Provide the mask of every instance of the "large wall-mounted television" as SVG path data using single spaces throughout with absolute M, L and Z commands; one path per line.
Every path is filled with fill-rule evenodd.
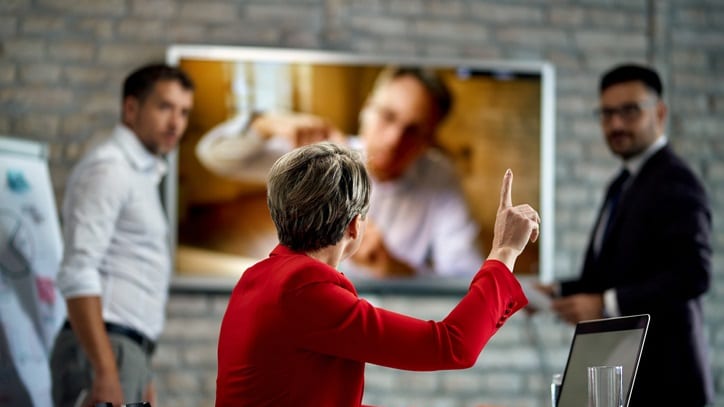
M 229 174 L 204 164 L 198 155 L 198 146 L 210 130 L 240 115 L 268 111 L 291 111 L 323 117 L 345 134 L 357 134 L 360 112 L 379 72 L 389 66 L 420 67 L 435 70 L 443 79 L 455 99 L 451 111 L 437 132 L 434 144 L 452 162 L 470 212 L 481 233 L 477 242 L 483 257 L 490 245 L 502 177 L 507 167 L 514 171 L 513 203 L 529 203 L 539 210 L 542 220 L 540 240 L 528 246 L 516 264 L 516 273 L 549 282 L 553 278 L 554 108 L 554 68 L 546 61 L 511 61 L 476 59 L 362 55 L 330 51 L 205 45 L 173 45 L 167 51 L 167 62 L 184 69 L 196 84 L 194 106 L 188 129 L 177 150 L 169 155 L 170 169 L 163 190 L 170 226 L 175 268 L 174 285 L 177 289 L 229 289 L 249 266 L 268 255 L 277 243 L 276 232 L 267 208 L 264 174 Z M 440 277 L 428 275 L 402 278 L 353 278 L 360 292 L 461 293 L 469 286 L 469 277 Z M 244 150 L 226 153 L 245 155 Z

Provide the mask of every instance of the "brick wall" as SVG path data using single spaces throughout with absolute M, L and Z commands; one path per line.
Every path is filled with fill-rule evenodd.
M 311 48 L 394 55 L 550 60 L 556 67 L 556 275 L 575 276 L 602 190 L 615 165 L 602 142 L 597 124 L 588 111 L 596 102 L 596 83 L 599 73 L 615 62 L 627 60 L 652 62 L 663 72 L 672 113 L 669 134 L 672 143 L 701 175 L 711 195 L 714 212 L 714 284 L 707 298 L 707 333 L 713 348 L 711 359 L 716 375 L 719 405 L 724 405 L 724 286 L 724 229 L 721 222 L 724 203 L 724 138 L 719 133 L 724 124 L 724 2 L 720 0 L 507 0 L 364 0 L 150 0 L 3 0 L 0 4 L 0 133 L 50 143 L 50 166 L 57 199 L 61 197 L 69 169 L 86 147 L 114 124 L 119 114 L 119 86 L 126 71 L 145 61 L 163 59 L 166 47 L 174 42 Z M 366 401 L 391 406 L 472 406 L 485 402 L 513 407 L 546 406 L 550 374 L 563 367 L 572 329 L 544 314 L 529 318 L 522 314 L 513 317 L 488 346 L 476 366 L 469 370 L 432 373 L 411 373 L 372 366 L 368 367 Z M 169 319 L 156 360 L 161 406 L 213 406 L 216 335 L 227 295 L 174 293 L 169 304 Z M 453 298 L 380 296 L 372 299 L 381 305 L 426 318 L 442 318 L 455 302 Z

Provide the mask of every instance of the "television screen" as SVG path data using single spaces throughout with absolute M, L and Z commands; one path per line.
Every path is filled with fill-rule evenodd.
M 260 148 L 281 153 L 291 148 L 284 140 L 268 140 L 257 135 L 243 143 L 217 144 L 220 136 L 225 141 L 252 131 L 251 122 L 262 115 L 286 114 L 320 118 L 346 140 L 355 140 L 370 96 L 380 73 L 395 67 L 430 70 L 444 82 L 453 100 L 451 109 L 438 128 L 430 149 L 450 163 L 470 222 L 458 232 L 484 258 L 491 242 L 502 177 L 506 168 L 514 170 L 513 203 L 531 203 L 539 212 L 543 220 L 540 241 L 530 245 L 516 263 L 516 272 L 549 281 L 552 277 L 553 233 L 553 88 L 554 74 L 552 66 L 544 62 L 498 61 L 453 59 L 437 60 L 388 56 L 379 57 L 323 51 L 196 45 L 174 45 L 167 50 L 167 61 L 185 70 L 196 83 L 195 100 L 187 131 L 176 152 L 170 155 L 170 171 L 163 191 L 172 231 L 171 237 L 175 255 L 175 285 L 188 287 L 231 286 L 248 266 L 267 256 L 279 241 L 266 204 L 265 175 L 275 157 L 260 154 Z M 355 281 L 360 291 L 463 292 L 476 268 L 466 273 L 451 272 L 430 254 L 446 250 L 445 242 L 432 249 L 418 249 L 424 261 L 415 267 L 413 277 L 383 277 L 368 275 L 343 262 L 339 268 Z M 434 223 L 453 226 L 455 214 L 445 215 Z M 424 220 L 412 219 L 412 212 L 403 212 L 406 223 L 427 224 Z M 377 227 L 387 227 L 387 220 Z

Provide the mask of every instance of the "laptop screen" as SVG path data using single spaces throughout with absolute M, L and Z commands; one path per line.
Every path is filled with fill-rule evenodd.
M 606 366 L 619 365 L 623 366 L 623 381 L 624 407 L 628 404 L 645 338 L 649 320 L 649 314 L 588 321 L 583 321 L 577 324 L 563 377 L 557 407 L 578 407 L 587 405 L 587 367 L 592 366 Z

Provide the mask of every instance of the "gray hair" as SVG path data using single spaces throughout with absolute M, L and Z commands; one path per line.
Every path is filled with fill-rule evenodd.
M 360 155 L 346 147 L 327 142 L 322 142 L 294 149 L 278 159 L 269 172 L 267 186 L 267 203 L 277 230 L 280 243 L 295 251 L 304 252 L 312 251 L 336 244 L 341 240 L 348 225 L 356 215 L 366 216 L 369 205 L 371 187 L 369 178 Z

